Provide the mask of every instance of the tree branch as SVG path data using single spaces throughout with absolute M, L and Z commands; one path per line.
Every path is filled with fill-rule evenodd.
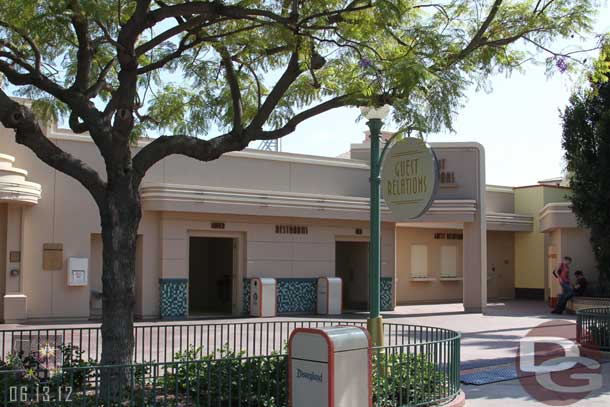
M 22 37 L 28 44 L 32 50 L 34 55 L 35 63 L 34 67 L 36 72 L 40 72 L 41 60 L 41 54 L 39 49 L 35 42 L 31 38 L 27 33 L 27 32 L 13 25 L 8 23 L 9 22 L 0 21 L 0 26 L 1 26 L 14 31 Z
M 330 99 L 315 106 L 299 113 L 286 122 L 284 126 L 275 130 L 254 132 L 250 138 L 250 141 L 257 140 L 268 140 L 281 138 L 295 131 L 297 126 L 304 121 L 327 111 L 340 107 L 350 105 L 351 100 L 349 95 L 344 95 Z
M 85 94 L 87 98 L 92 98 L 96 97 L 101 90 L 107 85 L 106 77 L 116 60 L 113 57 L 102 69 L 96 81 L 90 88 L 86 90 Z
M 211 161 L 218 158 L 223 154 L 232 151 L 240 151 L 247 147 L 248 141 L 232 133 L 227 133 L 209 140 L 206 140 L 186 135 L 160 136 L 140 150 L 133 159 L 134 183 L 138 185 L 150 167 L 151 167 L 157 162 L 168 156 L 175 154 L 181 154 L 202 161 Z
M 121 29 L 118 35 L 117 58 L 120 68 L 118 75 L 119 84 L 108 103 L 104 112 L 104 116 L 109 118 L 115 111 L 113 127 L 113 155 L 115 160 L 126 164 L 130 161 L 129 138 L 134 125 L 134 113 L 137 94 L 138 78 L 138 61 L 135 52 L 135 44 L 141 32 L 140 28 L 145 24 L 148 18 L 151 0 L 137 0 L 135 10 L 127 22 Z
M 267 10 L 245 8 L 241 6 L 226 5 L 218 1 L 208 2 L 195 1 L 195 2 L 182 3 L 156 9 L 150 12 L 144 25 L 137 28 L 140 32 L 148 28 L 153 26 L 164 19 L 187 16 L 205 16 L 210 19 L 217 17 L 226 17 L 234 19 L 252 19 L 257 17 L 261 17 L 276 22 L 287 25 L 291 23 L 292 20 Z
M 485 33 L 495 18 L 499 10 L 503 0 L 495 0 L 487 16 L 479 28 L 476 33 L 472 38 L 467 46 L 454 58 L 454 61 L 461 60 L 478 48 L 483 39 Z
M 74 178 L 88 190 L 99 205 L 105 200 L 105 184 L 96 172 L 87 164 L 61 149 L 46 137 L 39 125 L 38 121 L 32 111 L 24 106 L 16 103 L 0 89 L 0 121 L 5 127 L 14 129 L 16 142 L 26 146 L 34 152 L 39 159 L 55 169 Z
M 189 30 L 196 27 L 200 29 L 199 24 L 207 19 L 203 16 L 198 16 L 166 30 L 148 41 L 138 46 L 135 50 L 136 57 L 144 54 L 163 42 L 181 33 Z
M 237 133 L 241 133 L 243 129 L 243 115 L 241 93 L 239 81 L 234 68 L 230 53 L 225 46 L 217 47 L 221 57 L 221 62 L 225 69 L 225 76 L 229 85 L 232 101 L 233 127 L 233 132 Z
M 298 48 L 292 54 L 290 59 L 284 72 L 266 99 L 249 126 L 248 129 L 256 131 L 261 129 L 281 99 L 292 84 L 303 71 L 299 65 L 298 56 Z
M 94 51 L 89 36 L 88 22 L 78 0 L 70 0 L 70 7 L 74 13 L 71 20 L 77 39 L 78 46 L 77 53 L 77 68 L 74 82 L 72 87 L 82 93 L 84 93 L 89 85 Z
M 203 36 L 199 33 L 195 35 L 195 38 L 189 43 L 187 43 L 188 36 L 183 37 L 180 42 L 177 49 L 173 52 L 168 54 L 160 59 L 138 69 L 138 75 L 162 68 L 163 66 L 181 56 L 185 52 L 206 41 L 215 41 L 224 37 L 262 27 L 264 24 L 257 24 L 249 26 L 243 27 L 235 30 L 215 35 Z
M 245 136 L 231 132 L 214 138 L 209 141 L 186 135 L 160 136 L 140 150 L 133 159 L 134 179 L 135 183 L 139 184 L 148 170 L 157 162 L 168 156 L 175 154 L 184 155 L 202 161 L 211 161 L 228 152 L 244 150 L 250 141 L 274 139 L 280 138 L 293 132 L 298 124 L 312 117 L 330 110 L 350 104 L 350 95 L 343 95 L 319 104 L 296 115 L 281 128 L 273 131 L 246 131 Z

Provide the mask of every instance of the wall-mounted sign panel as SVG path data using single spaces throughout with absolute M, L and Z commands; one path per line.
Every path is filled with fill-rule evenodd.
M 68 286 L 87 286 L 88 282 L 88 258 L 82 258 L 70 257 L 68 263 L 68 274 L 67 278 L 68 282 Z
M 61 270 L 63 267 L 63 244 L 59 243 L 43 243 L 43 270 Z
M 438 169 L 436 157 L 433 152 L 423 140 L 416 138 L 406 138 L 394 144 L 387 153 L 381 173 L 381 189 L 385 201 L 397 221 L 403 221 L 418 218 L 430 207 L 438 187 Z

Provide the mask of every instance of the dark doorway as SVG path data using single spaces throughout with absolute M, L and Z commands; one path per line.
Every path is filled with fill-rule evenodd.
M 190 316 L 201 314 L 219 313 L 228 314 L 232 313 L 232 285 L 234 269 L 234 239 L 230 238 L 204 237 L 190 237 L 189 246 L 189 312 Z
M 345 310 L 368 310 L 369 284 L 368 280 L 369 276 L 368 270 L 369 268 L 369 246 L 368 242 L 352 242 L 336 241 L 335 264 L 335 276 L 342 278 L 343 296 L 343 305 Z

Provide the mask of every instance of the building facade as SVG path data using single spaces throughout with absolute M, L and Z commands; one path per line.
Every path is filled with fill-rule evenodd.
M 342 159 L 255 150 L 231 153 L 206 164 L 183 156 L 171 156 L 156 164 L 146 176 L 141 188 L 143 214 L 138 236 L 136 271 L 136 315 L 141 319 L 194 317 L 213 314 L 242 314 L 248 310 L 248 280 L 254 277 L 275 277 L 278 282 L 278 313 L 310 313 L 315 311 L 317 277 L 338 275 L 343 281 L 343 308 L 364 311 L 368 306 L 368 141 L 353 145 Z M 530 190 L 485 185 L 485 150 L 477 143 L 431 143 L 440 163 L 440 189 L 429 212 L 416 221 L 406 223 L 395 220 L 387 208 L 382 206 L 382 309 L 391 311 L 397 304 L 462 301 L 467 312 L 482 312 L 489 299 L 511 298 L 518 294 L 549 296 L 555 293 L 548 280 L 548 264 L 577 240 L 586 256 L 586 232 L 576 228 L 570 208 L 543 191 L 552 187 L 541 184 L 543 199 L 529 197 Z M 101 253 L 100 220 L 94 201 L 76 181 L 44 165 L 30 150 L 15 143 L 12 131 L 0 127 L 0 290 L 2 294 L 0 313 L 4 322 L 96 319 L 101 313 Z M 54 127 L 46 130 L 48 138 L 104 175 L 104 164 L 90 138 Z M 572 219 L 563 219 L 561 210 L 570 212 Z M 133 153 L 148 141 L 140 140 Z

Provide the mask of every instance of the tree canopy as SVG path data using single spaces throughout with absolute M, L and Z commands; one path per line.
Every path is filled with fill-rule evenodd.
M 250 138 L 272 138 L 287 134 L 302 120 L 335 107 L 350 105 L 392 103 L 398 123 L 434 131 L 451 124 L 451 117 L 466 86 L 495 71 L 516 68 L 526 57 L 524 51 L 506 46 L 520 39 L 542 46 L 557 36 L 566 36 L 589 27 L 591 6 L 589 1 L 554 0 L 540 1 L 483 1 L 461 0 L 434 2 L 407 0 L 214 1 L 210 2 L 91 0 L 6 0 L 0 2 L 0 68 L 10 83 L 20 87 L 16 93 L 36 100 L 33 106 L 40 118 L 50 119 L 62 114 L 71 116 L 70 125 L 75 132 L 87 130 L 88 101 L 94 102 L 104 116 L 111 116 L 117 109 L 119 93 L 130 93 L 126 107 L 134 112 L 133 134 L 139 135 L 154 129 L 157 133 L 204 136 L 212 127 L 225 132 L 251 130 Z M 129 77 L 128 84 L 121 84 L 121 77 Z
M 610 179 L 610 104 L 610 83 L 607 78 L 610 71 L 610 46 L 606 43 L 589 76 L 589 86 L 576 92 L 571 98 L 569 104 L 563 113 L 563 144 L 571 190 L 571 199 L 573 210 L 581 226 L 589 228 L 592 247 L 600 273 L 600 284 L 606 293 L 610 292 Z
M 590 29 L 593 4 L 587 0 L 245 0 L 188 1 L 168 0 L 0 0 L 0 72 L 11 86 L 5 90 L 33 99 L 32 109 L 12 99 L 0 88 L 0 120 L 4 126 L 15 130 L 15 141 L 28 147 L 45 163 L 79 181 L 89 192 L 99 208 L 103 246 L 103 275 L 102 364 L 130 362 L 133 345 L 133 322 L 136 237 L 142 213 L 139 188 L 148 168 L 169 155 L 180 154 L 203 161 L 214 160 L 226 152 L 244 149 L 251 141 L 276 139 L 291 133 L 302 121 L 341 106 L 392 104 L 394 120 L 404 128 L 434 130 L 451 126 L 451 118 L 468 85 L 482 82 L 494 72 L 517 69 L 530 57 L 525 49 L 512 46 L 520 39 L 552 61 L 567 57 L 552 51 L 552 41 Z M 63 150 L 46 137 L 39 119 L 64 117 L 73 131 L 90 135 L 105 163 L 105 174 L 98 173 L 89 164 Z M 157 137 L 137 150 L 132 149 L 134 138 L 150 131 Z M 118 388 L 119 375 L 107 382 Z M 214 137 L 201 137 L 214 128 Z

